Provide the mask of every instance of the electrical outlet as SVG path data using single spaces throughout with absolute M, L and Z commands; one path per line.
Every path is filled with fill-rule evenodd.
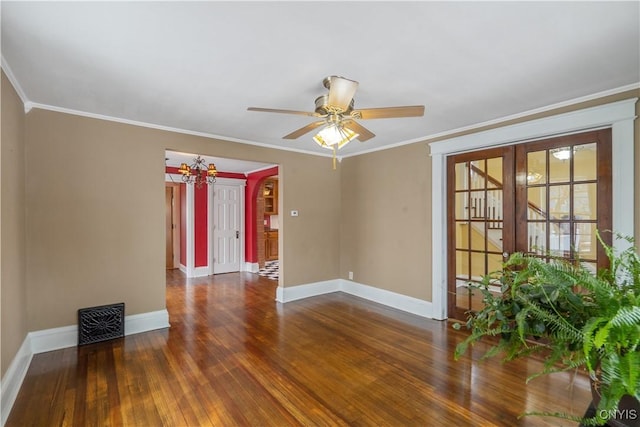
M 290 214 L 292 217 L 296 217 L 300 215 L 299 214 L 298 210 L 291 210 Z
M 348 275 L 349 280 L 353 280 L 353 273 L 354 272 L 350 271 L 349 270 Z

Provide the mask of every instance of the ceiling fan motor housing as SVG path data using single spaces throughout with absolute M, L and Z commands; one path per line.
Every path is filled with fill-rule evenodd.
M 327 115 L 335 113 L 332 108 L 328 105 L 328 95 L 322 95 L 315 99 L 315 113 L 322 115 Z M 345 114 L 349 115 L 353 109 L 354 105 L 354 99 L 352 99 L 347 110 L 339 114 Z

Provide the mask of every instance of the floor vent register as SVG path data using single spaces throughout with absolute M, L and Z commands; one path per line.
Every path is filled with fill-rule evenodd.
M 78 309 L 78 345 L 83 345 L 124 337 L 124 313 L 125 307 L 124 303 L 114 304 Z

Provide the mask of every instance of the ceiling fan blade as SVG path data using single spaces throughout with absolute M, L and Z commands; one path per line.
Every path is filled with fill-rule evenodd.
M 314 112 L 307 112 L 294 110 L 276 109 L 268 108 L 252 107 L 248 107 L 247 110 L 250 111 L 267 112 L 278 113 L 291 114 L 308 116 L 317 117 L 323 116 Z
M 323 125 L 327 122 L 324 121 L 317 121 L 309 124 L 283 137 L 283 139 L 296 139 L 305 134 L 313 130 L 314 129 Z
M 354 120 L 350 120 L 345 122 L 344 126 L 360 135 L 356 138 L 361 142 L 363 142 L 376 136 L 370 131 L 363 126 L 358 123 Z
M 330 78 L 328 99 L 327 103 L 329 107 L 339 109 L 341 113 L 347 111 L 358 87 L 358 82 L 340 77 L 333 76 Z
M 374 108 L 354 110 L 351 114 L 352 117 L 362 119 L 398 118 L 403 117 L 419 117 L 424 115 L 425 106 L 421 105 L 415 106 L 406 106 L 392 107 Z

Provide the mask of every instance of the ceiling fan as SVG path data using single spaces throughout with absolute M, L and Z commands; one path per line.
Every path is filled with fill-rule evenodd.
M 358 82 L 337 76 L 328 76 L 323 81 L 323 86 L 329 90 L 328 94 L 320 96 L 315 100 L 315 112 L 253 107 L 248 107 L 249 111 L 269 112 L 310 116 L 322 119 L 313 122 L 284 136 L 283 139 L 296 139 L 319 127 L 326 126 L 313 138 L 317 143 L 326 148 L 333 149 L 335 155 L 336 148 L 341 148 L 354 138 L 362 142 L 375 137 L 373 133 L 360 124 L 355 120 L 409 117 L 415 117 L 424 116 L 424 105 L 358 109 L 354 109 L 354 96 L 358 86 Z

